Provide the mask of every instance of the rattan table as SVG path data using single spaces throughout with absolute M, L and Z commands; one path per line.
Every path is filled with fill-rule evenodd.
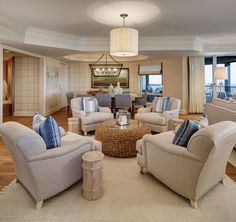
M 107 155 L 109 156 L 116 157 L 127 157 L 125 158 L 137 156 L 135 155 L 137 154 L 136 147 L 136 141 L 140 139 L 146 134 L 152 133 L 151 132 L 150 127 L 136 120 L 131 120 L 131 121 L 130 125 L 123 126 L 119 126 L 116 122 L 115 120 L 110 120 L 104 122 L 100 124 L 96 127 L 95 138 L 97 140 L 101 141 L 102 143 L 102 152 Z

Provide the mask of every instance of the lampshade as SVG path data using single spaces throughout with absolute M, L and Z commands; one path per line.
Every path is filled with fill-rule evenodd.
M 114 56 L 134 56 L 138 55 L 138 31 L 134 29 L 128 28 L 117 28 L 110 31 L 110 54 Z
M 227 68 L 225 67 L 216 67 L 215 70 L 215 79 L 218 80 L 224 80 L 228 78 L 227 73 Z

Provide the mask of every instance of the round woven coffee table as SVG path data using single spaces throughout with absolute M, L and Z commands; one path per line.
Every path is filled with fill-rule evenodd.
M 102 143 L 102 152 L 107 155 L 109 156 L 116 157 L 127 157 L 125 158 L 137 156 L 135 155 L 137 154 L 136 147 L 136 141 L 140 139 L 146 134 L 152 133 L 151 132 L 150 127 L 136 120 L 131 120 L 131 121 L 130 125 L 122 126 L 118 125 L 115 120 L 110 120 L 104 122 L 100 124 L 96 127 L 95 138 L 97 140 L 101 141 Z

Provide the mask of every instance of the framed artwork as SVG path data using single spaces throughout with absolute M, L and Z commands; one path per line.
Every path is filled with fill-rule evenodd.
M 122 68 L 120 72 L 119 76 L 97 76 L 92 74 L 91 77 L 91 84 L 92 88 L 108 88 L 111 83 L 113 86 L 117 86 L 117 82 L 120 82 L 120 87 L 125 88 L 129 88 L 129 69 L 127 68 Z
M 51 66 L 47 66 L 47 77 L 46 75 L 47 81 L 46 79 L 47 86 L 46 84 L 47 88 L 48 89 L 53 89 L 58 88 L 59 84 L 59 68 L 57 67 Z

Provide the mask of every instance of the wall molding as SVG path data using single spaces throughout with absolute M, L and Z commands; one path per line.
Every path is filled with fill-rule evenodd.
M 34 116 L 35 112 L 36 111 L 15 111 L 14 114 L 14 116 Z

